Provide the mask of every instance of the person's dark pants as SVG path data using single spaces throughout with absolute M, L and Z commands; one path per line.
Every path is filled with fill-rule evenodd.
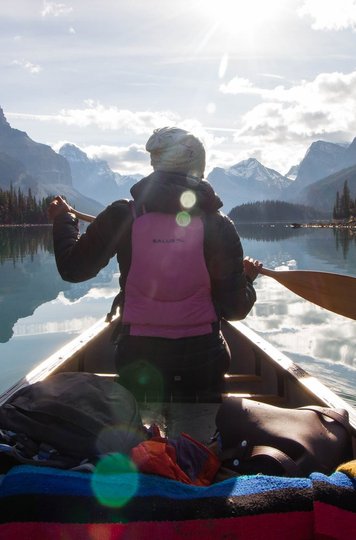
M 118 338 L 116 353 L 116 365 L 119 376 L 119 382 L 134 394 L 138 401 L 194 401 L 219 400 L 221 393 L 224 389 L 224 374 L 228 370 L 230 362 L 230 354 L 225 341 L 220 333 L 215 332 L 208 335 L 177 339 L 142 337 L 123 335 Z

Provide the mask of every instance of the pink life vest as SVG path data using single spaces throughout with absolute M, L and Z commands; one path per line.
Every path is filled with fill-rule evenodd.
M 130 325 L 130 335 L 172 338 L 173 339 L 212 333 L 212 324 L 217 318 L 211 296 L 211 283 L 204 256 L 204 226 L 200 217 L 192 217 L 188 226 L 181 226 L 177 224 L 175 215 L 160 213 L 146 213 L 134 220 L 132 228 L 132 253 L 131 264 L 125 287 L 125 297 L 122 322 Z

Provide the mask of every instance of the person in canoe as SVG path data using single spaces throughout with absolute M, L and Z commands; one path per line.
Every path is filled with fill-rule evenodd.
M 119 317 L 115 321 L 116 363 L 121 382 L 139 398 L 141 388 L 163 394 L 174 385 L 188 394 L 222 392 L 224 376 L 229 367 L 230 353 L 220 331 L 220 319 L 237 320 L 245 318 L 253 306 L 256 298 L 253 282 L 262 266 L 260 262 L 244 257 L 240 239 L 232 221 L 219 210 L 223 204 L 209 183 L 203 179 L 205 167 L 205 150 L 201 141 L 191 133 L 176 127 L 166 127 L 155 130 L 145 146 L 150 155 L 153 172 L 136 183 L 131 190 L 132 200 L 118 200 L 107 207 L 87 228 L 86 232 L 79 235 L 78 222 L 69 205 L 60 195 L 51 202 L 48 212 L 53 224 L 54 249 L 58 271 L 65 281 L 80 282 L 93 277 L 116 255 L 120 271 L 120 291 L 114 307 L 119 307 Z

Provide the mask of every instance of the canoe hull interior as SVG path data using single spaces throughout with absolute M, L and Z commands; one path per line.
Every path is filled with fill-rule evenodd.
M 232 323 L 224 322 L 222 328 L 226 340 L 231 350 L 232 358 L 230 370 L 226 377 L 226 391 L 219 401 L 223 400 L 229 395 L 244 397 L 282 407 L 293 408 L 308 405 L 317 405 L 336 408 L 346 408 L 349 414 L 356 454 L 356 410 L 314 377 L 310 375 L 242 323 Z M 115 367 L 115 346 L 111 340 L 112 326 L 100 321 L 85 333 L 41 363 L 25 377 L 0 396 L 0 405 L 4 403 L 13 393 L 23 386 L 43 379 L 55 373 L 66 371 L 84 371 L 118 379 Z M 208 441 L 215 431 L 215 416 L 219 403 L 216 399 L 201 403 L 197 401 L 196 396 L 183 396 L 178 384 L 161 399 L 156 399 L 146 394 L 140 404 L 142 415 L 145 423 L 156 421 L 171 438 L 183 431 L 202 441 Z

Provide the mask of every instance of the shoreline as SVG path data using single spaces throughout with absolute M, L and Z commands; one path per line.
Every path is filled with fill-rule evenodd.
M 356 222 L 346 223 L 333 223 L 329 222 L 331 223 L 311 223 L 303 224 L 294 223 L 290 225 L 291 227 L 296 228 L 326 228 L 341 229 L 356 230 Z
M 341 229 L 356 230 L 356 221 L 345 222 L 341 223 L 341 222 L 338 223 L 330 221 L 297 222 L 297 221 L 278 220 L 274 221 L 237 221 L 233 220 L 236 226 L 255 225 L 267 227 L 277 227 L 275 226 L 290 228 L 324 228 Z
M 48 227 L 53 225 L 50 223 L 44 223 L 42 224 L 0 224 L 0 228 L 5 228 L 14 227 L 19 228 L 44 227 Z
M 356 231 L 356 221 L 353 221 L 349 223 L 336 223 L 330 222 L 324 223 L 320 222 L 312 223 L 285 222 L 245 222 L 237 223 L 237 225 L 262 225 L 266 226 L 284 225 L 285 227 L 298 228 L 323 228 L 344 229 Z M 51 227 L 53 223 L 43 223 L 41 224 L 0 224 L 0 228 L 22 228 L 45 227 Z

